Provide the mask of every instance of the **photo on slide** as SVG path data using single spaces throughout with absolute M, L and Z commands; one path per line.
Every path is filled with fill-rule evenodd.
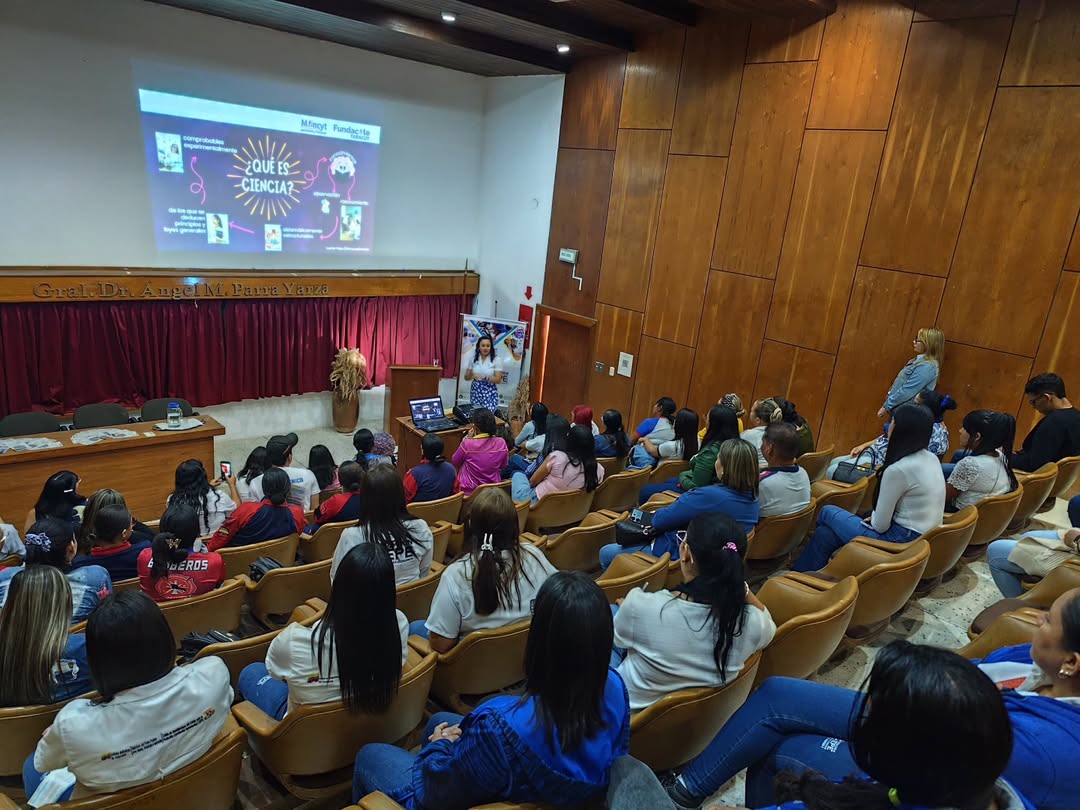
M 210 213 L 206 214 L 207 240 L 208 244 L 217 245 L 228 245 L 230 240 L 229 235 L 229 223 L 228 214 Z
M 360 205 L 342 203 L 341 208 L 341 222 L 340 237 L 341 241 L 360 241 L 362 234 L 362 223 L 363 207 Z
M 157 151 L 158 170 L 164 172 L 183 173 L 183 158 L 181 142 L 179 135 L 173 133 L 155 132 L 155 140 Z
M 462 315 L 462 338 L 457 402 L 469 402 L 473 407 L 486 407 L 493 411 L 499 407 L 504 407 L 512 400 L 521 377 L 526 326 L 525 322 L 471 315 Z
M 281 251 L 282 247 L 281 234 L 281 225 L 276 224 L 268 224 L 264 226 L 264 250 L 275 252 Z

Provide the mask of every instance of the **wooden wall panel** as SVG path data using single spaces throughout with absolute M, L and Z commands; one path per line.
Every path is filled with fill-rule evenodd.
M 818 59 L 825 23 L 825 18 L 813 19 L 767 15 L 755 17 L 752 23 L 746 63 L 777 62 L 814 60 Z
M 597 294 L 615 152 L 594 150 L 560 149 L 557 160 L 543 300 L 547 305 L 584 315 L 592 316 Z M 572 277 L 571 267 L 559 261 L 559 249 L 564 247 L 574 248 L 580 251 L 577 273 L 583 280 L 581 286 Z
M 815 85 L 807 125 L 814 128 L 887 129 L 913 11 L 896 0 L 840 0 L 836 12 L 827 18 Z
M 1080 271 L 1080 216 L 1078 219 L 1071 241 L 1070 248 L 1065 261 L 1065 268 L 1071 270 Z
M 565 79 L 560 138 L 560 146 L 566 148 L 600 149 L 615 150 L 616 144 L 626 64 L 625 53 L 588 59 L 576 64 Z
M 744 71 L 743 84 L 712 262 L 713 268 L 768 278 L 774 278 L 783 238 L 785 221 L 798 162 L 815 67 L 813 62 L 748 65 Z
M 1073 401 L 1080 400 L 1080 353 L 1077 349 L 1076 324 L 1080 323 L 1080 274 L 1066 271 L 1061 277 L 1050 311 L 1042 341 L 1031 371 L 1032 376 L 1045 372 L 1053 372 L 1062 376 Z M 1018 421 L 1018 435 L 1023 437 L 1038 418 L 1025 400 L 1021 405 Z
M 742 68 L 749 26 L 743 21 L 725 16 L 711 15 L 687 33 L 670 147 L 671 153 L 716 156 L 728 156 L 730 149 L 742 79 Z
M 616 150 L 598 299 L 602 302 L 644 311 L 656 229 L 665 172 L 670 133 L 665 130 L 621 130 Z
M 1023 395 L 1024 385 L 1031 375 L 1032 362 L 1029 358 L 948 342 L 937 390 L 953 397 L 957 403 L 957 410 L 946 416 L 946 424 L 949 428 L 952 449 L 960 449 L 959 430 L 964 415 L 970 411 L 985 408 L 1015 415 L 1021 405 L 1028 407 Z M 1021 431 L 1017 439 L 1022 439 L 1025 434 Z
M 824 413 L 835 361 L 834 355 L 814 351 L 766 339 L 762 347 L 756 382 L 752 400 L 781 395 L 795 403 L 799 412 L 809 423 L 816 437 L 819 433 Z
M 773 285 L 769 280 L 715 271 L 709 273 L 689 399 L 691 406 L 700 413 L 705 411 L 725 393 L 736 392 L 745 400 L 753 389 Z
M 1080 85 L 1080 4 L 1073 0 L 1021 0 L 1017 11 L 1013 33 L 1001 78 L 1002 85 Z
M 787 224 L 767 332 L 770 338 L 834 354 L 840 342 L 849 297 L 886 133 L 871 131 L 814 131 L 806 132 Z
M 968 197 L 1011 28 L 1011 18 L 998 17 L 945 23 L 926 23 L 913 26 L 862 254 L 862 262 L 866 265 L 947 276 Z
M 1002 16 L 1012 15 L 1016 12 L 1017 0 L 918 0 L 916 6 L 915 21 L 936 20 L 946 20 L 979 17 Z
M 640 40 L 638 50 L 628 55 L 620 119 L 620 128 L 671 129 L 674 116 L 685 37 L 685 29 L 677 28 L 649 35 Z
M 912 355 L 911 343 L 918 329 L 933 323 L 945 283 L 944 279 L 872 268 L 860 267 L 857 273 L 834 373 L 821 433 L 821 442 L 835 444 L 838 453 L 872 437 L 881 430 L 881 422 L 876 415 L 895 376 Z
M 689 346 L 695 346 L 710 267 L 712 238 L 720 208 L 727 162 L 726 158 L 671 155 L 668 162 L 644 323 L 644 333 Z
M 593 360 L 606 366 L 602 372 L 597 372 L 594 367 L 590 369 L 586 400 L 594 410 L 598 425 L 602 411 L 612 407 L 619 410 L 627 421 L 633 397 L 634 381 L 636 377 L 643 316 L 640 312 L 598 303 L 595 315 L 598 323 L 594 329 L 594 343 Z M 613 366 L 617 367 L 620 351 L 634 355 L 634 368 L 631 377 L 617 375 L 609 377 L 608 368 Z
M 1080 208 L 1080 87 L 1070 88 L 1000 88 L 987 132 L 939 319 L 948 339 L 1034 358 Z
M 685 405 L 694 361 L 694 349 L 647 336 L 642 336 L 634 374 L 635 378 L 634 395 L 629 418 L 624 413 L 624 421 L 630 426 L 628 430 L 645 418 L 651 415 L 652 405 L 661 396 L 671 396 L 681 408 Z

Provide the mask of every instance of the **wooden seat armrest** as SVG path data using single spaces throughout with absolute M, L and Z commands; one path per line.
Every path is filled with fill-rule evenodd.
M 837 581 L 831 577 L 820 575 L 820 572 L 788 572 L 783 577 L 787 579 L 817 591 L 823 591 L 827 590 Z
M 367 795 L 360 800 L 359 807 L 363 810 L 401 810 L 401 806 L 392 800 L 385 794 L 381 792 L 375 792 Z
M 905 543 L 896 543 L 863 536 L 854 537 L 852 542 L 857 542 L 863 546 L 869 547 L 880 550 L 895 554 L 903 550 L 909 545 Z
M 305 605 L 317 611 L 325 611 L 327 604 L 325 601 L 320 598 L 312 598 L 305 601 Z
M 1048 575 L 1019 597 L 1024 601 L 1039 605 L 1049 606 L 1061 594 L 1080 586 L 1080 568 L 1073 565 L 1061 565 L 1051 570 Z
M 410 635 L 408 639 L 409 646 L 423 656 L 431 655 L 433 651 L 428 639 L 415 635 Z
M 263 738 L 268 738 L 272 737 L 278 725 L 278 721 L 268 715 L 254 704 L 248 701 L 244 701 L 232 707 L 232 714 L 236 721 L 250 733 Z
M 628 513 L 622 513 L 609 509 L 604 509 L 590 514 L 596 514 L 601 516 L 605 519 L 622 519 L 623 517 L 628 515 Z
M 251 579 L 250 575 L 244 574 L 240 574 L 233 578 L 243 583 L 247 591 L 250 592 L 258 590 L 259 583 Z
M 289 622 L 303 622 L 316 616 L 318 612 L 310 606 L 305 604 L 294 608 L 289 618 Z
M 20 810 L 20 805 L 6 795 L 0 793 L 0 810 Z M 372 809 L 378 806 L 372 805 Z
M 864 544 L 857 541 L 853 541 L 843 547 L 820 572 L 825 575 L 838 580 L 850 575 L 858 577 L 870 568 L 893 558 L 895 555 L 872 545 Z
M 308 542 L 313 539 L 313 535 L 305 532 L 299 535 L 300 541 L 304 542 Z
M 525 532 L 520 535 L 520 540 L 533 545 L 539 549 L 542 549 L 548 544 L 548 537 L 538 535 L 530 532 Z
M 429 575 L 443 572 L 446 566 L 442 563 L 432 561 L 430 568 Z

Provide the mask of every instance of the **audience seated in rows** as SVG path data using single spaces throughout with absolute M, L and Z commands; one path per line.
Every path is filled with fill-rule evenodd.
M 675 438 L 673 421 L 678 407 L 671 397 L 661 397 L 653 405 L 651 416 L 642 421 L 631 434 L 631 444 L 635 445 L 643 438 L 648 438 L 657 445 Z
M 99 565 L 93 564 L 74 569 L 70 567 L 76 553 L 76 545 L 72 523 L 59 518 L 47 517 L 34 523 L 25 537 L 26 545 L 26 554 L 23 566 L 3 568 L 0 572 L 0 608 L 4 605 L 12 578 L 23 570 L 37 566 L 50 566 L 59 570 L 67 578 L 73 603 L 72 623 L 86 620 L 100 603 L 112 590 L 112 580 L 107 570 Z
M 731 409 L 735 414 L 737 419 L 738 431 L 737 435 L 742 433 L 744 429 L 743 418 L 745 414 L 745 409 L 739 396 L 734 393 L 729 393 L 720 398 L 715 405 L 725 406 Z M 704 425 L 698 432 L 699 443 L 703 442 L 704 437 L 708 431 L 708 425 Z
M 565 437 L 565 449 L 555 449 L 560 442 L 559 432 L 562 424 L 552 415 L 548 425 L 548 438 L 551 442 L 551 451 L 545 452 L 543 460 L 528 478 L 525 473 L 514 473 L 511 486 L 513 499 L 517 501 L 529 501 L 534 504 L 548 494 L 559 492 L 583 490 L 593 492 L 604 479 L 604 470 L 596 461 L 593 437 L 589 429 L 578 424 L 570 428 Z
M 1044 417 L 1035 425 L 1024 439 L 1020 450 L 1013 454 L 1012 463 L 1015 469 L 1032 473 L 1047 463 L 1058 461 L 1068 456 L 1080 455 L 1080 413 L 1067 398 L 1065 384 L 1061 377 L 1048 372 L 1030 379 L 1023 390 L 1029 404 Z
M 332 580 L 345 555 L 355 546 L 369 542 L 378 543 L 388 552 L 393 563 L 396 585 L 407 584 L 428 575 L 433 557 L 434 538 L 426 521 L 409 515 L 406 506 L 405 492 L 401 477 L 392 466 L 379 464 L 369 470 L 365 481 L 358 525 L 343 530 L 334 554 L 330 574 Z
M 490 489 L 476 493 L 464 520 L 464 556 L 450 564 L 442 574 L 426 620 L 414 622 L 409 632 L 429 639 L 432 649 L 442 653 L 449 652 L 463 637 L 476 630 L 504 627 L 530 617 L 533 604 L 542 585 L 556 570 L 541 551 L 532 544 L 519 542 L 519 518 L 511 498 L 502 489 Z
M 514 446 L 518 449 L 521 458 L 526 459 L 536 458 L 543 446 L 546 432 L 546 427 L 549 410 L 541 401 L 531 405 L 530 418 L 523 426 L 514 440 Z M 521 467 L 522 472 L 525 467 Z
M 624 427 L 622 414 L 617 409 L 607 409 L 602 416 L 603 430 L 594 435 L 594 445 L 597 458 L 606 458 L 625 459 L 629 453 L 631 448 L 630 441 Z
M 1012 448 L 1015 437 L 1015 419 L 1010 415 L 987 410 L 971 411 L 964 418 L 959 434 L 964 456 L 952 466 L 946 482 L 947 510 L 958 511 L 970 505 L 976 505 L 984 499 L 1014 491 L 1018 485 L 1010 460 L 1010 452 L 1000 448 Z
M 570 421 L 571 425 L 581 425 L 589 429 L 593 436 L 599 435 L 600 431 L 593 419 L 593 411 L 590 406 L 583 404 L 578 404 L 572 410 L 570 416 Z
M 856 537 L 862 536 L 899 543 L 910 542 L 941 524 L 945 503 L 945 483 L 939 459 L 927 449 L 932 431 L 933 414 L 923 405 L 900 405 L 892 415 L 889 431 L 889 444 L 884 463 L 877 473 L 879 481 L 870 518 L 865 520 L 836 506 L 825 505 L 819 514 L 816 527 L 805 549 L 793 565 L 795 572 L 815 571 L 825 567 L 833 553 Z
M 639 588 L 632 589 L 615 611 L 612 667 L 616 667 L 628 690 L 631 711 L 641 710 L 677 690 L 699 687 L 718 687 L 737 677 L 748 657 L 767 646 L 777 629 L 767 609 L 750 591 L 745 582 L 743 559 L 747 546 L 746 534 L 734 521 L 722 514 L 705 514 L 691 521 L 678 548 L 678 560 L 684 582 L 672 590 L 647 592 Z
M 795 462 L 800 446 L 797 430 L 788 422 L 768 424 L 763 436 L 761 450 L 768 464 L 760 474 L 758 497 L 761 518 L 766 518 L 793 514 L 807 507 L 811 499 L 811 489 L 809 477 L 805 470 Z
M 156 603 L 140 591 L 125 591 L 108 596 L 89 618 L 86 633 L 86 653 L 93 685 L 100 698 L 72 700 L 62 708 L 26 763 L 23 775 L 26 791 L 34 806 L 91 794 L 111 792 L 157 780 L 192 763 L 207 752 L 229 716 L 233 696 L 228 669 L 219 657 L 209 657 L 178 668 L 175 664 L 176 640 Z
M 407 503 L 432 501 L 446 498 L 460 491 L 455 466 L 444 456 L 445 448 L 443 438 L 436 433 L 427 433 L 421 438 L 422 459 L 421 464 L 406 471 L 403 481 Z
M 232 491 L 232 496 L 220 491 L 221 480 L 216 478 L 211 481 L 201 461 L 193 458 L 178 465 L 175 475 L 175 488 L 168 498 L 165 505 L 186 504 L 194 508 L 200 520 L 199 536 L 213 535 L 236 509 L 240 497 L 233 477 L 227 480 L 227 485 Z
M 310 448 L 307 467 L 315 476 L 321 493 L 330 490 L 334 490 L 341 487 L 339 479 L 339 467 L 328 447 L 322 444 L 316 444 Z
M 671 439 L 661 439 L 658 435 L 662 429 L 655 429 L 648 435 L 640 438 L 630 452 L 627 463 L 628 469 L 642 469 L 655 466 L 661 461 L 675 459 L 688 461 L 698 452 L 698 442 L 697 433 L 700 421 L 698 414 L 691 409 L 683 408 L 678 411 L 673 422 Z
M 700 447 L 690 460 L 690 468 L 676 477 L 660 483 L 647 485 L 641 488 L 638 501 L 643 504 L 656 494 L 666 491 L 681 493 L 690 491 L 698 487 L 717 483 L 716 462 L 720 446 L 724 441 L 739 437 L 738 420 L 734 411 L 730 407 L 718 404 L 711 408 L 708 415 L 708 425 L 704 434 L 700 439 Z
M 115 504 L 102 507 L 96 511 L 93 520 L 94 544 L 88 554 L 75 557 L 72 561 L 72 567 L 77 569 L 85 565 L 98 565 L 106 569 L 114 582 L 137 578 L 138 574 L 138 558 L 143 551 L 150 549 L 150 542 L 144 541 L 132 542 L 134 521 L 126 505 Z
M 361 492 L 366 478 L 363 468 L 356 461 L 348 461 L 339 466 L 336 476 L 342 491 L 331 496 L 317 506 L 313 512 L 314 523 L 307 526 L 304 533 L 311 536 L 323 524 L 357 520 L 361 512 L 362 496 Z
M 657 558 L 668 552 L 674 560 L 677 556 L 681 530 L 685 530 L 692 520 L 701 515 L 716 513 L 727 515 L 746 532 L 752 529 L 761 515 L 758 500 L 759 474 L 754 447 L 742 439 L 729 439 L 721 444 L 716 463 L 718 483 L 695 489 L 681 496 L 673 503 L 656 511 L 651 518 L 651 523 L 644 528 L 644 544 L 623 546 L 617 543 L 604 546 L 600 553 L 600 564 L 606 570 L 618 554 L 648 550 Z
M 153 539 L 151 547 L 140 552 L 137 563 L 140 589 L 157 602 L 174 600 L 202 594 L 217 588 L 225 579 L 225 565 L 220 553 L 204 551 L 206 547 L 198 538 L 200 519 L 191 505 L 172 503 L 159 521 L 159 532 Z
M 626 689 L 619 675 L 608 667 L 613 638 L 612 617 L 604 594 L 587 574 L 560 572 L 549 577 L 537 595 L 525 656 L 526 687 L 524 696 L 496 696 L 465 716 L 439 712 L 432 717 L 426 733 L 427 741 L 418 755 L 388 744 L 368 744 L 357 754 L 353 786 L 354 802 L 372 791 L 381 791 L 411 810 L 427 807 L 470 807 L 492 801 L 543 802 L 567 807 L 582 805 L 600 798 L 606 790 L 613 762 L 628 752 L 630 713 Z
M 781 410 L 783 422 L 789 424 L 795 429 L 797 438 L 797 450 L 795 458 L 815 450 L 815 444 L 812 429 L 806 419 L 797 411 L 796 404 L 781 396 L 773 396 L 773 400 Z
M 376 434 L 364 427 L 354 432 L 353 443 L 356 453 L 355 460 L 366 470 L 380 464 L 393 466 L 397 463 L 393 453 L 393 441 L 388 447 L 385 439 L 388 435 L 381 432 Z
M 291 489 L 288 473 L 285 469 L 273 467 L 257 479 L 260 493 L 265 495 L 257 502 L 242 503 L 210 539 L 207 544 L 208 550 L 215 551 L 224 547 L 244 546 L 303 532 L 305 525 L 304 513 L 301 507 L 287 502 Z
M 480 485 L 502 481 L 502 473 L 508 462 L 508 451 L 505 440 L 496 435 L 496 418 L 493 412 L 485 408 L 475 408 L 472 413 L 473 424 L 452 457 L 453 466 L 457 469 L 460 490 L 468 496 Z
M 297 622 L 289 624 L 271 643 L 264 663 L 252 663 L 242 670 L 237 687 L 242 698 L 254 704 L 270 717 L 278 721 L 297 706 L 342 700 L 350 712 L 385 713 L 394 698 L 407 656 L 408 620 L 396 607 L 395 572 L 389 553 L 378 543 L 362 543 L 351 548 L 341 559 L 324 615 L 309 628 Z
M 72 617 L 72 591 L 67 581 L 59 569 L 46 565 L 33 565 L 17 571 L 8 584 L 6 600 L 0 614 L 0 707 L 14 707 L 56 703 L 91 691 L 90 673 L 86 658 L 86 636 L 80 633 L 69 633 Z
M 319 504 L 320 489 L 318 482 L 314 474 L 306 468 L 292 466 L 293 458 L 292 452 L 298 441 L 296 433 L 274 436 L 266 443 L 268 469 L 279 468 L 285 473 L 289 483 L 288 504 L 299 507 L 301 512 L 309 511 Z M 264 497 L 264 473 L 250 480 L 247 502 L 261 502 Z
M 750 409 L 749 420 L 751 426 L 740 434 L 740 438 L 750 443 L 757 453 L 759 467 L 764 468 L 767 462 L 761 450 L 761 446 L 766 426 L 770 424 L 783 421 L 783 412 L 775 401 L 771 399 L 757 400 Z
M 240 502 L 246 502 L 254 500 L 250 490 L 250 483 L 264 473 L 270 466 L 267 460 L 267 450 L 265 446 L 258 446 L 250 452 L 242 468 L 235 476 L 235 482 L 237 491 L 240 496 Z

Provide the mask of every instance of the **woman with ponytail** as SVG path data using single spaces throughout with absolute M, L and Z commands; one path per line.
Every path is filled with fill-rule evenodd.
M 775 400 L 771 399 L 764 399 L 754 402 L 749 414 L 750 428 L 742 432 L 740 438 L 750 443 L 757 452 L 759 468 L 764 468 L 768 465 L 761 449 L 762 442 L 767 424 L 783 421 L 783 412 Z
M 673 425 L 674 438 L 663 441 L 654 441 L 652 436 L 640 438 L 630 454 L 627 465 L 628 469 L 640 469 L 656 466 L 659 461 L 670 459 L 681 459 L 689 462 L 697 452 L 699 444 L 697 433 L 700 419 L 696 412 L 684 407 L 676 414 Z
M 556 570 L 534 545 L 519 542 L 519 524 L 513 502 L 504 490 L 488 489 L 476 494 L 464 521 L 465 556 L 448 566 L 439 583 L 426 621 L 414 622 L 410 630 L 412 634 L 428 637 L 434 650 L 443 654 L 453 648 L 461 638 L 476 630 L 502 627 L 530 617 L 533 603 L 541 586 Z
M 159 533 L 155 536 L 149 549 L 144 549 L 138 556 L 138 574 L 141 590 L 157 602 L 183 598 L 208 592 L 219 586 L 225 578 L 224 562 L 218 553 L 195 551 L 201 524 L 200 515 L 188 504 L 172 503 L 160 520 Z
M 1017 480 L 1010 464 L 1010 456 L 1015 437 L 1015 419 L 1012 415 L 988 410 L 976 410 L 968 413 L 964 418 L 960 432 L 960 439 L 964 446 L 965 456 L 955 464 L 948 478 L 946 487 L 947 503 L 956 511 L 977 503 L 985 498 L 1007 493 L 1017 489 Z
M 207 543 L 208 551 L 215 551 L 223 547 L 232 547 L 248 545 L 303 532 L 305 525 L 304 512 L 300 506 L 287 504 L 287 500 L 291 487 L 289 475 L 281 467 L 273 467 L 265 472 L 261 479 L 263 497 L 260 501 L 244 503 L 233 512 Z
M 602 414 L 604 431 L 594 436 L 594 445 L 597 458 L 610 458 L 625 459 L 630 450 L 630 441 L 623 424 L 622 414 L 617 409 L 609 409 Z
M 612 662 L 627 685 L 631 710 L 640 710 L 676 691 L 689 688 L 722 686 L 738 675 L 748 657 L 769 644 L 777 629 L 766 607 L 748 590 L 742 558 L 747 548 L 747 535 L 731 518 L 715 512 L 692 519 L 679 546 L 678 557 L 684 582 L 673 590 L 650 592 L 640 589 L 630 591 L 615 615 L 614 629 L 615 649 Z
M 427 433 L 420 439 L 423 458 L 420 464 L 407 471 L 404 477 L 404 484 L 407 503 L 432 501 L 448 497 L 460 491 L 456 469 L 444 455 L 445 447 L 443 439 L 436 433 Z

